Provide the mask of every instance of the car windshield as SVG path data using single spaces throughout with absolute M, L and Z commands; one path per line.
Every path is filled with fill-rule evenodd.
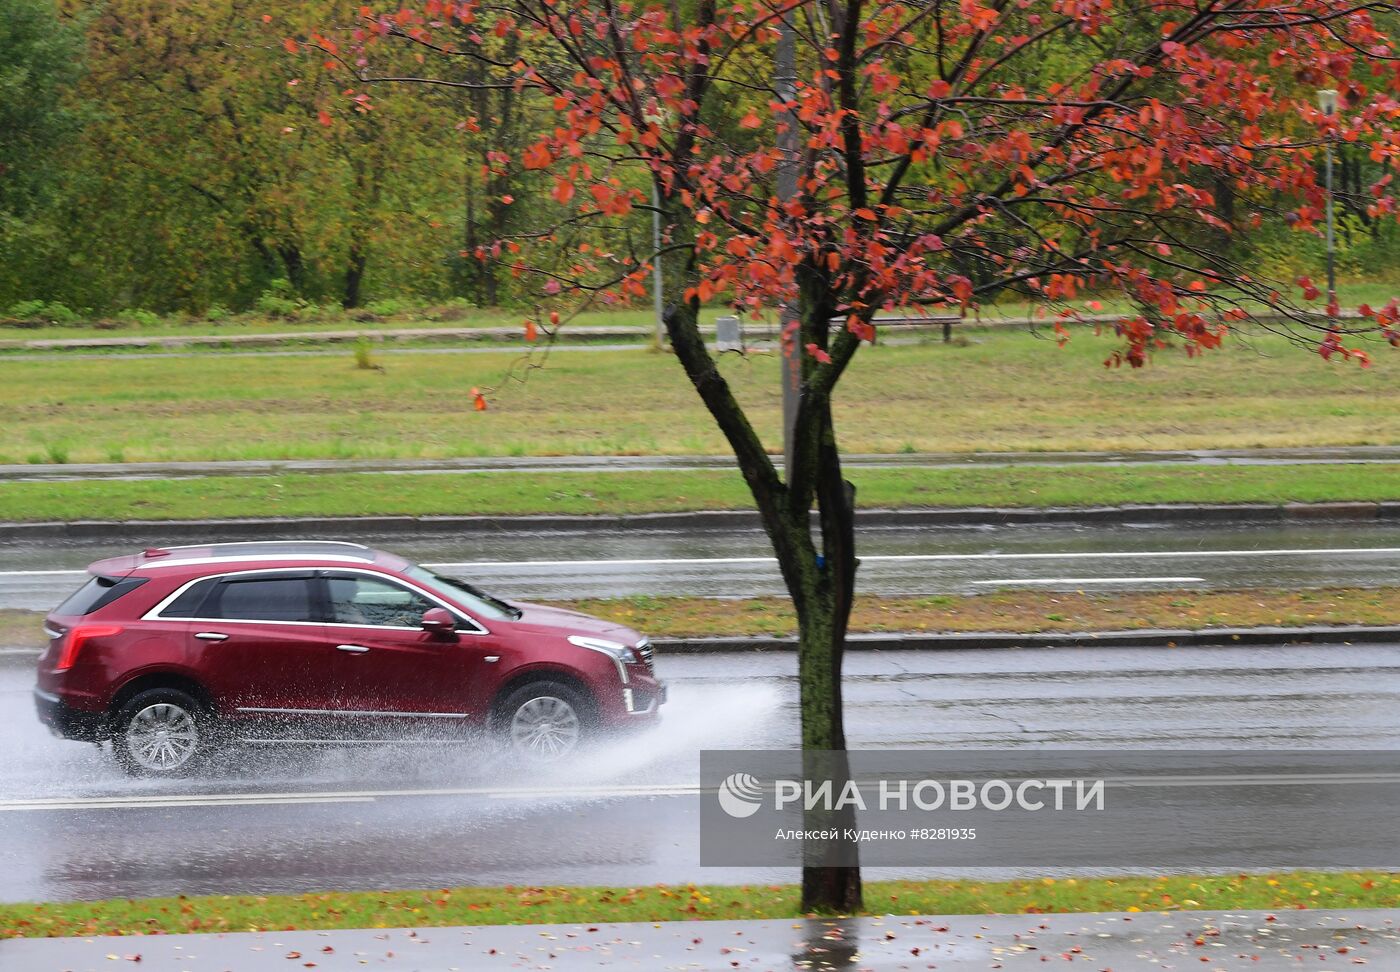
M 457 601 L 479 616 L 496 620 L 521 618 L 522 612 L 508 603 L 485 592 L 462 580 L 443 576 L 418 565 L 412 565 L 405 572 L 408 576 L 432 592 Z

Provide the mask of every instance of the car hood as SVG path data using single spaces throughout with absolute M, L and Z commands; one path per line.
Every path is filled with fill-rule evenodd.
M 556 630 L 565 635 L 574 634 L 602 637 L 628 645 L 635 645 L 640 636 L 636 631 L 626 626 L 594 617 L 577 611 L 525 602 L 511 601 L 511 605 L 523 612 L 516 624 Z

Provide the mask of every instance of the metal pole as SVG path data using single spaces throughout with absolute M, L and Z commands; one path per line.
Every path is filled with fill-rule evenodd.
M 661 252 L 661 218 L 659 192 L 654 179 L 652 185 L 653 221 L 653 288 L 655 323 L 655 346 L 658 350 L 664 347 L 665 329 L 664 331 L 663 286 L 663 274 Z
M 1325 146 L 1327 279 L 1328 317 L 1329 328 L 1335 328 L 1336 322 L 1333 309 L 1336 305 L 1335 266 L 1334 194 L 1333 189 L 1333 131 L 1338 103 L 1338 91 L 1334 89 L 1322 89 L 1317 92 L 1318 105 L 1328 122 Z
M 777 174 L 777 199 L 780 207 L 796 196 L 798 169 L 798 133 L 795 107 L 796 85 L 796 42 L 794 29 L 784 15 L 779 20 L 779 35 L 775 55 L 774 78 L 775 94 L 785 107 L 777 119 L 781 129 L 777 134 L 776 145 L 781 157 Z M 788 300 L 780 306 L 779 321 L 780 327 L 781 377 L 783 389 L 783 434 L 785 479 L 792 475 L 793 432 L 796 420 L 802 371 L 800 324 L 796 307 Z
M 1329 139 L 1326 145 L 1326 211 L 1327 228 L 1326 233 L 1327 257 L 1327 285 L 1329 326 L 1335 326 L 1336 322 L 1333 310 L 1336 306 L 1335 257 L 1334 201 L 1333 186 L 1333 149 L 1329 134 Z

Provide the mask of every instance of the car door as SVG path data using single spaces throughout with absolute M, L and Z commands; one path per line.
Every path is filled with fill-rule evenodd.
M 236 716 L 300 716 L 321 714 L 336 707 L 336 700 L 327 694 L 327 677 L 332 657 L 316 595 L 314 570 L 294 571 L 252 571 L 223 576 L 210 585 L 193 614 L 188 631 L 211 690 L 222 709 Z
M 424 631 L 420 624 L 424 612 L 444 605 L 396 579 L 364 572 L 329 570 L 321 572 L 328 614 L 327 631 L 337 650 L 337 683 L 344 687 L 346 706 L 370 714 L 388 724 L 439 722 L 446 727 L 469 719 L 469 677 L 476 652 L 456 634 Z

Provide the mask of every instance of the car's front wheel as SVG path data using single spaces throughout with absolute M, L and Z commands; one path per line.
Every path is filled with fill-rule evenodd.
M 537 762 L 553 762 L 568 756 L 577 749 L 588 728 L 589 720 L 587 703 L 575 690 L 561 683 L 542 681 L 527 684 L 511 692 L 499 707 L 498 724 L 508 745 L 517 753 Z
M 185 692 L 168 688 L 157 688 L 140 692 L 125 703 L 115 716 L 112 737 L 113 752 L 120 765 L 131 775 L 154 777 L 174 777 L 188 773 L 207 757 L 211 748 L 209 721 L 199 703 Z

